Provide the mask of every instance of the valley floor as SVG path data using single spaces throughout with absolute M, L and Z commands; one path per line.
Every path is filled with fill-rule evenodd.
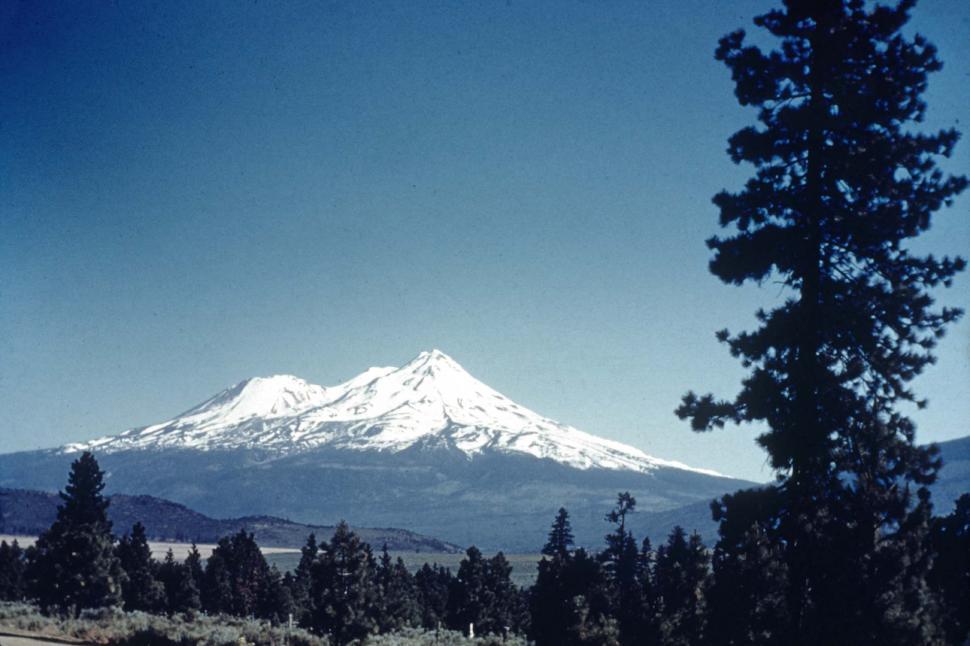
M 150 541 L 149 545 L 152 551 L 152 557 L 158 560 L 163 560 L 167 553 L 171 549 L 176 560 L 181 561 L 185 559 L 191 549 L 191 543 L 160 542 Z M 281 557 L 295 554 L 298 563 L 300 551 L 298 547 L 259 547 L 263 554 L 268 557 Z M 23 549 L 31 545 L 36 541 L 36 536 L 9 535 L 0 534 L 0 540 L 9 543 L 16 539 Z M 203 558 L 208 558 L 216 546 L 215 544 L 197 544 L 197 548 Z
M 456 574 L 460 561 L 465 557 L 464 553 L 393 551 L 389 551 L 390 556 L 395 559 L 400 557 L 411 572 L 415 572 L 425 564 L 437 564 L 450 569 Z M 531 586 L 536 580 L 538 563 L 542 554 L 504 554 L 512 567 L 511 580 L 520 587 Z M 293 570 L 299 562 L 301 554 L 299 547 L 260 547 L 268 562 L 284 572 Z M 191 544 L 168 542 L 149 542 L 153 558 L 160 560 L 164 559 L 167 552 L 170 548 L 176 560 L 184 560 L 191 548 Z M 25 548 L 34 543 L 37 537 L 0 534 L 0 541 L 11 542 L 16 539 L 21 547 Z M 208 557 L 216 546 L 212 544 L 198 544 L 197 547 L 203 559 Z M 5 642 L 0 638 L 0 646 L 4 646 Z

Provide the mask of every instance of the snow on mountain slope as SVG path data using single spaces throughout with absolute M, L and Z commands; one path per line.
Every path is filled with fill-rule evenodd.
M 655 458 L 635 448 L 589 434 L 541 416 L 517 404 L 474 378 L 452 359 L 438 350 L 423 352 L 402 368 L 372 368 L 340 385 L 324 388 L 286 374 L 243 381 L 171 420 L 88 442 L 63 446 L 65 452 L 96 449 L 101 452 L 162 448 L 189 448 L 203 450 L 253 448 L 288 453 L 322 447 L 398 452 L 419 443 L 456 448 L 470 457 L 485 452 L 524 453 L 556 461 L 580 469 L 598 468 L 647 472 L 663 466 L 715 475 L 719 473 Z

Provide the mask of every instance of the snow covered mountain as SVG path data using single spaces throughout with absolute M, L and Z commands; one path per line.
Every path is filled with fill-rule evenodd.
M 84 443 L 66 445 L 64 451 L 96 450 L 99 454 L 144 449 L 178 449 L 215 450 L 258 449 L 284 456 L 324 448 L 397 453 L 416 446 L 456 449 L 470 458 L 487 453 L 524 454 L 579 469 L 608 469 L 648 473 L 662 466 L 719 476 L 714 472 L 656 458 L 630 446 L 601 438 L 553 421 L 521 406 L 471 376 L 454 360 L 438 350 L 423 352 L 402 368 L 372 368 L 338 386 L 322 387 L 288 375 L 248 379 L 225 390 L 171 420 Z
M 333 525 L 342 518 L 360 526 L 405 528 L 455 544 L 533 553 L 545 542 L 547 526 L 562 505 L 569 510 L 577 545 L 597 546 L 608 529 L 603 520 L 621 490 L 630 492 L 637 500 L 637 512 L 629 527 L 660 541 L 672 521 L 709 534 L 713 526 L 706 505 L 713 498 L 754 484 L 653 457 L 633 447 L 591 435 L 526 409 L 472 377 L 447 355 L 435 350 L 423 353 L 401 368 L 372 368 L 342 384 L 325 388 L 288 375 L 244 380 L 170 420 L 94 440 L 53 449 L 0 455 L 0 487 L 57 491 L 78 451 L 93 450 L 106 474 L 107 491 L 112 494 L 144 494 L 171 500 L 213 517 L 268 515 L 315 525 Z

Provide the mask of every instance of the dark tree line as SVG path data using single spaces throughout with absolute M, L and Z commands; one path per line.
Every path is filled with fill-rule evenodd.
M 470 624 L 478 634 L 525 634 L 539 646 L 658 644 L 673 646 L 784 642 L 773 637 L 788 618 L 784 593 L 784 565 L 757 525 L 731 518 L 722 524 L 722 539 L 711 553 L 696 535 L 675 527 L 665 543 L 653 549 L 648 539 L 638 542 L 627 526 L 627 516 L 635 512 L 636 500 L 623 492 L 605 519 L 614 525 L 599 554 L 575 547 L 567 510 L 561 508 L 552 524 L 534 586 L 523 590 L 511 583 L 511 566 L 501 553 L 486 559 L 476 547 L 469 548 L 456 573 L 429 563 L 412 575 L 400 558 L 392 559 L 385 548 L 378 557 L 342 522 L 328 543 L 309 536 L 296 569 L 283 576 L 267 563 L 253 537 L 244 531 L 222 539 L 205 562 L 194 546 L 184 561 L 177 561 L 170 550 L 161 563 L 152 558 L 143 526 L 139 522 L 116 542 L 103 516 L 108 504 L 100 495 L 103 477 L 93 457 L 86 453 L 72 465 L 71 477 L 57 521 L 43 537 L 44 550 L 0 542 L 0 601 L 34 601 L 50 612 L 78 613 L 81 609 L 111 606 L 160 614 L 222 614 L 265 619 L 278 624 L 290 620 L 341 645 L 376 633 L 390 633 L 409 627 L 468 631 Z M 951 516 L 934 519 L 929 536 L 936 556 L 929 580 L 930 590 L 940 598 L 947 643 L 962 643 L 970 632 L 970 497 L 961 498 Z M 92 565 L 58 550 L 106 543 L 114 547 Z M 75 538 L 65 543 L 58 537 L 68 534 Z M 77 590 L 96 590 L 81 598 Z M 738 492 L 740 498 L 761 493 Z
M 185 561 L 177 561 L 170 550 L 161 563 L 152 557 L 144 527 L 138 522 L 117 541 L 107 518 L 108 501 L 103 495 L 103 474 L 92 454 L 85 453 L 73 463 L 55 523 L 26 551 L 16 543 L 0 542 L 0 601 L 34 601 L 46 612 L 78 615 L 83 609 L 116 606 L 127 610 L 163 614 L 202 613 L 261 618 L 279 624 L 290 620 L 341 645 L 372 634 L 393 632 L 406 627 L 445 628 L 467 631 L 471 624 L 479 634 L 523 633 L 529 619 L 525 593 L 511 582 L 511 567 L 502 553 L 486 559 L 476 547 L 469 548 L 455 575 L 445 568 L 427 565 L 413 575 L 400 558 L 392 559 L 385 547 L 379 556 L 342 521 L 329 542 L 320 543 L 310 534 L 294 572 L 283 575 L 266 561 L 252 534 L 243 531 L 221 539 L 205 562 L 194 545 Z

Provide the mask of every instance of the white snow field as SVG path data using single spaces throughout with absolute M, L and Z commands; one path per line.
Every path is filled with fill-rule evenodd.
M 317 386 L 292 375 L 251 378 L 234 385 L 171 420 L 82 443 L 64 445 L 63 452 L 90 450 L 109 452 L 137 449 L 181 448 L 203 450 L 258 449 L 287 454 L 325 447 L 363 451 L 401 451 L 416 444 L 457 448 L 470 458 L 485 452 L 524 453 L 584 470 L 594 468 L 647 472 L 663 466 L 712 475 L 719 473 L 653 457 L 631 446 L 601 438 L 544 417 L 521 406 L 471 376 L 454 360 L 438 350 L 423 352 L 403 367 L 371 368 L 343 384 L 330 387 Z

